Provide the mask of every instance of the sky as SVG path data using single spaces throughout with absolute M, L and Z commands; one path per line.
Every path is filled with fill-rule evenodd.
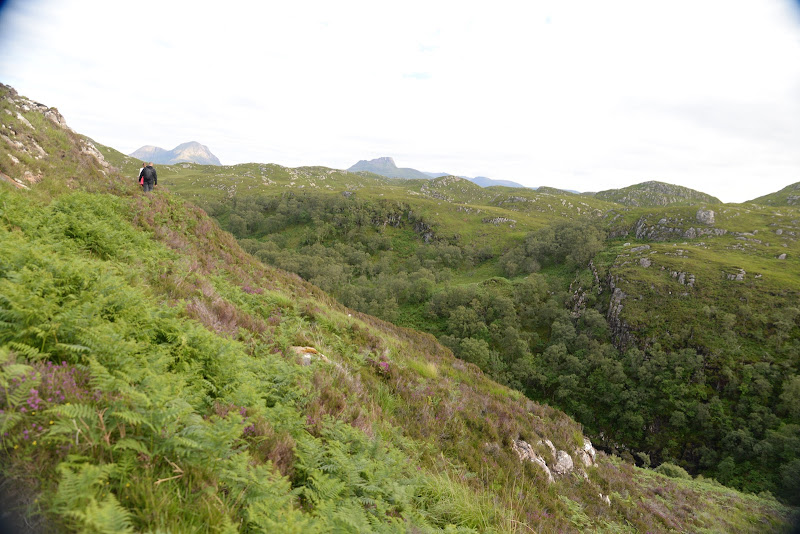
M 225 164 L 256 162 L 290 166 L 317 165 L 345 169 L 362 159 L 391 156 L 401 168 L 516 181 L 529 187 L 548 186 L 581 191 L 597 191 L 657 180 L 698 189 L 728 202 L 743 202 L 800 181 L 800 0 L 639 0 L 415 1 L 206 1 L 10 0 L 0 9 L 0 80 L 30 99 L 58 108 L 74 130 L 127 154 L 146 144 L 170 149 L 186 141 L 200 141 Z

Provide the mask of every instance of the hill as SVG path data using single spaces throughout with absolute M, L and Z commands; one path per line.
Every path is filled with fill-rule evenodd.
M 797 182 L 788 186 L 777 192 L 759 197 L 750 201 L 751 203 L 772 206 L 795 206 L 800 205 L 800 182 Z
M 527 187 L 515 182 L 507 180 L 496 180 L 486 177 L 479 176 L 475 177 L 459 176 L 459 177 L 470 181 L 481 187 L 485 187 L 500 186 L 516 188 L 524 188 Z M 452 173 L 435 173 L 425 172 L 426 175 L 432 178 L 438 178 L 452 175 Z
M 755 206 L 695 204 L 633 207 L 554 189 L 481 188 L 466 180 L 450 176 L 425 180 L 395 180 L 368 173 L 351 173 L 316 167 L 289 169 L 273 165 L 250 165 L 216 168 L 186 164 L 163 169 L 164 182 L 171 190 L 201 205 L 262 261 L 296 273 L 333 294 L 346 305 L 397 324 L 430 332 L 461 358 L 476 364 L 497 380 L 567 411 L 583 424 L 594 444 L 645 463 L 677 463 L 687 470 L 756 492 L 771 491 L 787 499 L 800 494 L 792 481 L 796 455 L 787 444 L 797 441 L 797 414 L 791 401 L 798 369 L 796 354 L 800 330 L 794 302 L 800 294 L 796 211 Z M 670 374 L 674 368 L 694 369 L 692 388 L 678 386 L 691 378 Z M 738 385 L 756 379 L 767 387 L 758 395 Z M 606 402 L 598 402 L 597 392 L 607 390 L 613 384 Z M 102 149 L 109 161 L 117 161 L 113 150 Z M 744 434 L 744 447 L 729 449 Z M 765 411 L 774 415 L 765 419 L 756 415 Z M 704 417 L 714 409 L 719 417 Z
M 293 272 L 325 289 L 346 305 L 403 326 L 429 332 L 461 358 L 476 364 L 494 379 L 568 412 L 582 422 L 594 444 L 643 464 L 676 463 L 689 471 L 755 492 L 769 491 L 791 500 L 800 494 L 792 474 L 800 464 L 792 448 L 800 439 L 793 401 L 799 367 L 797 356 L 800 320 L 794 303 L 800 294 L 797 210 L 751 205 L 693 204 L 689 200 L 667 206 L 634 207 L 555 189 L 482 188 L 453 176 L 424 180 L 400 180 L 309 166 L 296 169 L 256 164 L 218 169 L 187 164 L 164 169 L 164 182 L 171 190 L 203 207 L 262 261 Z M 764 386 L 758 391 L 741 385 L 755 380 Z M 109 161 L 116 161 L 113 150 L 102 149 Z M 607 391 L 606 402 L 598 402 L 597 391 Z
M 391 178 L 417 179 L 439 178 L 452 175 L 449 173 L 438 173 L 424 172 L 409 168 L 397 168 L 393 158 L 389 157 L 382 157 L 371 160 L 362 160 L 352 166 L 347 170 L 351 172 L 368 172 Z M 473 178 L 462 176 L 460 178 L 468 180 L 482 187 L 501 186 L 519 188 L 526 187 L 513 181 L 501 180 L 495 180 L 484 177 L 477 177 Z
M 681 186 L 655 181 L 650 181 L 618 189 L 612 189 L 593 193 L 594 197 L 630 206 L 656 206 L 683 205 L 703 203 L 712 204 L 721 204 L 720 200 L 715 197 Z
M 346 170 L 353 172 L 364 171 L 392 178 L 417 179 L 429 179 L 428 175 L 420 171 L 409 168 L 398 168 L 392 157 L 382 157 L 371 160 L 361 160 Z
M 166 191 L 143 196 L 130 177 L 107 164 L 126 158 L 105 148 L 106 159 L 86 139 L 50 121 L 46 109 L 3 87 L 3 150 L 15 157 L 0 159 L 0 170 L 11 177 L 36 176 L 27 190 L 0 184 L 0 361 L 3 503 L 27 528 L 42 531 L 354 532 L 687 531 L 761 532 L 786 528 L 792 510 L 768 498 L 740 494 L 707 481 L 692 480 L 676 466 L 646 471 L 595 450 L 571 418 L 490 380 L 474 365 L 458 360 L 432 337 L 347 309 L 311 284 L 253 258 L 201 211 Z M 328 171 L 306 170 L 318 180 Z
M 211 153 L 208 147 L 197 142 L 187 142 L 179 145 L 171 150 L 167 150 L 153 146 L 144 146 L 129 154 L 129 156 L 144 162 L 152 162 L 156 164 L 174 164 L 182 162 L 190 162 L 199 164 L 220 166 L 222 164 L 217 157 Z
M 521 184 L 508 180 L 497 180 L 485 177 L 480 176 L 478 177 L 470 178 L 466 178 L 479 186 L 484 187 L 500 186 L 516 188 L 523 188 L 527 187 Z

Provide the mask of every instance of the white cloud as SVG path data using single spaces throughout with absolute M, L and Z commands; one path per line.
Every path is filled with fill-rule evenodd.
M 438 2 L 227 2 L 141 1 L 128 4 L 95 0 L 18 0 L 0 17 L 0 79 L 25 95 L 60 108 L 73 128 L 127 153 L 146 143 L 170 148 L 189 139 L 205 143 L 223 162 L 272 161 L 287 165 L 320 164 L 344 168 L 361 159 L 391 154 L 401 166 L 584 190 L 618 187 L 655 178 L 703 190 L 727 201 L 741 201 L 774 191 L 800 179 L 800 18 L 789 0 L 642 1 Z

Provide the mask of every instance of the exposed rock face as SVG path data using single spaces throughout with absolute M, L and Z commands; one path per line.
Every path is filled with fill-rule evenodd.
M 615 283 L 614 276 L 608 276 L 608 284 L 611 290 L 611 296 L 607 316 L 607 320 L 611 333 L 612 341 L 616 348 L 623 352 L 635 344 L 635 340 L 630 331 L 629 327 L 621 318 L 621 314 L 623 307 L 623 301 L 627 296 Z
M 647 219 L 642 216 L 628 233 L 633 233 L 637 239 L 646 239 L 654 241 L 662 241 L 682 237 L 688 239 L 692 239 L 703 236 L 719 236 L 727 234 L 727 230 L 719 228 L 712 228 L 702 227 L 696 228 L 691 226 L 685 229 L 685 221 L 681 220 L 670 220 L 663 218 L 659 220 L 657 224 L 648 224 Z M 713 211 L 708 211 L 713 215 Z
M 13 88 L 0 84 L 0 88 L 4 94 L 4 100 L 14 106 L 15 110 L 8 109 L 4 111 L 14 119 L 15 124 L 6 124 L 0 121 L 0 140 L 15 152 L 27 154 L 35 160 L 44 160 L 51 156 L 37 141 L 33 134 L 36 130 L 32 122 L 22 114 L 38 113 L 68 134 L 68 138 L 77 146 L 81 154 L 88 156 L 99 164 L 99 171 L 104 174 L 110 167 L 102 155 L 90 141 L 78 135 L 69 128 L 64 118 L 56 108 L 49 107 L 19 95 Z M 30 166 L 22 163 L 20 159 L 13 154 L 7 153 L 9 159 L 15 167 L 16 175 L 9 178 L 17 187 L 38 183 L 43 179 L 42 168 L 35 164 Z
M 513 440 L 511 445 L 513 450 L 517 453 L 521 461 L 530 461 L 541 467 L 546 472 L 548 483 L 554 482 L 554 479 L 550 470 L 543 458 L 534 451 L 530 444 L 523 440 Z
M 645 268 L 646 268 L 650 267 L 652 263 L 650 259 L 648 258 L 642 258 L 638 261 L 640 261 L 640 265 Z
M 567 452 L 562 450 L 557 451 L 555 466 L 554 464 L 552 471 L 558 475 L 563 475 L 568 473 L 572 471 L 574 467 L 573 460 Z
M 715 224 L 715 214 L 713 210 L 707 210 L 702 208 L 697 211 L 696 217 L 697 221 L 698 221 L 704 224 L 711 225 Z
M 596 451 L 593 446 L 590 440 L 584 437 L 584 444 L 582 448 L 578 448 L 575 452 L 576 457 L 582 462 L 585 467 L 590 467 L 595 465 L 596 461 Z
M 780 260 L 785 260 L 787 258 L 787 254 L 786 253 L 782 253 L 776 258 Z

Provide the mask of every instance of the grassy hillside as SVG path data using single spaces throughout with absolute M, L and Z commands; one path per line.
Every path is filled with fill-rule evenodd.
M 797 206 L 800 202 L 800 182 L 790 185 L 777 192 L 760 197 L 750 201 L 752 203 L 773 206 Z
M 196 166 L 162 168 L 167 188 L 205 208 L 252 253 L 265 262 L 296 273 L 329 292 L 346 305 L 400 325 L 429 332 L 461 358 L 475 364 L 498 381 L 524 392 L 528 397 L 562 408 L 581 422 L 596 444 L 645 466 L 668 462 L 752 492 L 772 491 L 789 502 L 800 502 L 800 413 L 795 402 L 800 371 L 800 320 L 796 303 L 800 286 L 796 207 L 777 209 L 755 204 L 727 205 L 696 191 L 654 182 L 621 190 L 623 204 L 553 189 L 525 190 L 496 187 L 483 189 L 459 177 L 404 181 L 318 168 L 287 169 L 276 166 L 260 166 L 261 175 L 235 167 L 199 178 Z M 130 166 L 113 149 L 103 149 L 108 159 Z
M 710 195 L 685 187 L 657 181 L 649 181 L 623 188 L 602 191 L 592 194 L 597 198 L 615 202 L 625 205 L 639 207 L 654 206 L 687 205 L 700 203 L 721 204 L 720 200 Z
M 429 335 L 396 326 L 346 308 L 295 275 L 259 263 L 200 210 L 164 190 L 143 196 L 127 174 L 120 175 L 96 158 L 72 158 L 87 141 L 38 117 L 42 112 L 4 88 L 3 148 L 18 160 L 3 160 L 3 172 L 16 179 L 32 168 L 42 170 L 39 182 L 27 190 L 0 183 L 0 422 L 3 452 L 0 461 L 4 509 L 15 513 L 21 531 L 72 532 L 637 532 L 702 531 L 757 532 L 786 530 L 792 510 L 770 498 L 744 495 L 705 480 L 692 480 L 677 466 L 662 466 L 659 473 L 638 468 L 592 449 L 580 426 L 562 412 L 534 402 L 486 377 L 476 366 L 457 359 Z M 36 142 L 45 155 L 26 159 Z M 11 130 L 23 147 L 8 143 Z

